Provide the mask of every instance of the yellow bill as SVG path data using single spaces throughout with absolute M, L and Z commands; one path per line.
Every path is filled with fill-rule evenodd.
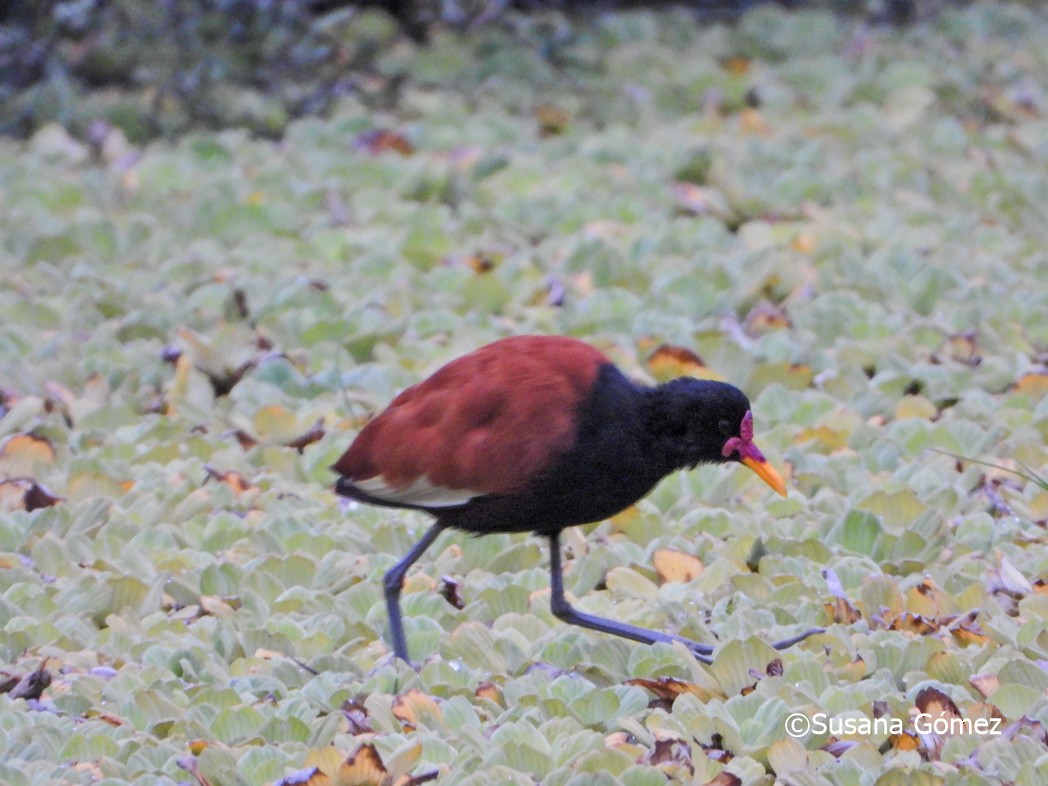
M 756 474 L 775 491 L 783 497 L 787 497 L 787 490 L 785 482 L 779 473 L 767 460 L 761 459 L 760 460 L 747 456 L 741 459 L 742 463 Z

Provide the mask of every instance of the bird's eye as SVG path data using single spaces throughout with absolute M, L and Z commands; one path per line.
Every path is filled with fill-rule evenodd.
M 724 419 L 718 421 L 717 427 L 720 433 L 725 436 L 729 435 L 731 431 L 731 427 L 729 421 Z

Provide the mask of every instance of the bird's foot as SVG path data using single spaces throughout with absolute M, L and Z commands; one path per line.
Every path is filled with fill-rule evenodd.
M 800 642 L 813 635 L 821 634 L 825 632 L 825 628 L 811 628 L 796 636 L 776 642 L 771 645 L 775 650 L 782 650 L 790 647 Z
M 712 648 L 707 645 L 703 645 L 695 642 L 686 645 L 693 656 L 699 661 L 704 664 L 709 665 L 713 663 L 712 652 Z
M 684 644 L 698 661 L 708 665 L 713 662 L 713 647 L 707 645 L 681 638 L 675 639 Z M 826 629 L 820 628 L 811 628 L 793 637 L 772 643 L 771 646 L 776 650 L 786 649 L 800 642 L 813 635 L 824 633 Z

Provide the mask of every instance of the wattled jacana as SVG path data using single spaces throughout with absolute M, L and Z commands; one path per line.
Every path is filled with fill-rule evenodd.
M 608 518 L 642 498 L 667 474 L 702 463 L 742 462 L 782 496 L 787 492 L 783 480 L 755 446 L 749 400 L 739 389 L 724 383 L 683 377 L 652 388 L 631 382 L 602 353 L 579 340 L 552 336 L 521 336 L 498 340 L 447 364 L 427 379 L 397 395 L 387 409 L 367 424 L 332 469 L 339 474 L 337 493 L 369 504 L 426 511 L 437 519 L 419 542 L 385 575 L 384 584 L 395 655 L 409 661 L 398 602 L 405 573 L 446 527 L 479 533 L 532 531 L 550 539 L 551 611 L 562 621 L 648 643 L 681 641 L 701 661 L 709 663 L 712 647 L 680 637 L 586 614 L 573 608 L 564 597 L 559 541 L 561 529 Z M 820 631 L 815 628 L 773 645 L 780 650 Z

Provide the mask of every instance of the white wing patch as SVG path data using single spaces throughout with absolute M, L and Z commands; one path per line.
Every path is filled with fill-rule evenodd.
M 384 501 L 424 507 L 450 507 L 465 504 L 475 497 L 482 496 L 482 492 L 473 491 L 468 489 L 452 489 L 434 485 L 423 475 L 407 487 L 399 488 L 391 487 L 381 474 L 369 479 L 358 481 L 351 481 L 352 485 L 364 493 Z

